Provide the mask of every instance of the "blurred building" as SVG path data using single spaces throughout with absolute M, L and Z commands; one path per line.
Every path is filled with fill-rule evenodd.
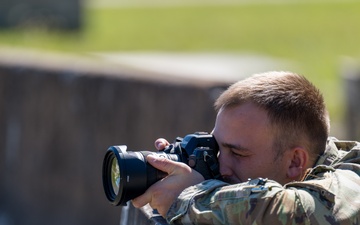
M 79 29 L 81 26 L 82 5 L 80 0 L 64 0 L 60 1 L 52 0 L 0 0 L 0 28 L 14 27 L 27 28 L 39 27 L 44 28 L 74 30 Z

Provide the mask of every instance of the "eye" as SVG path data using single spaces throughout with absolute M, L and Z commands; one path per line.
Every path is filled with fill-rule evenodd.
M 253 154 L 250 150 L 246 149 L 238 148 L 230 148 L 230 151 L 233 156 L 239 158 L 243 158 L 252 156 Z
M 236 157 L 246 157 L 246 155 L 240 152 L 235 150 L 231 150 L 232 155 L 234 155 Z

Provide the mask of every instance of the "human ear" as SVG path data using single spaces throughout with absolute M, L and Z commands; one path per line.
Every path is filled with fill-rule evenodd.
M 302 176 L 305 169 L 309 159 L 309 155 L 306 149 L 302 147 L 296 147 L 291 150 L 290 157 L 290 162 L 287 171 L 287 177 L 292 180 L 297 180 L 301 179 Z

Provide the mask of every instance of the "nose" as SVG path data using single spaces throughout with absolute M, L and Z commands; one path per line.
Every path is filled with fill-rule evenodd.
M 220 150 L 218 156 L 220 171 L 220 173 L 223 178 L 230 177 L 231 177 L 233 173 L 231 167 L 231 160 L 230 160 L 226 157 L 224 153 L 220 153 L 222 152 Z

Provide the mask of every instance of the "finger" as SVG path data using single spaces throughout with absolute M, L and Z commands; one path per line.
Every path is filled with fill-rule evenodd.
M 166 158 L 160 157 L 156 155 L 148 155 L 147 158 L 146 158 L 149 163 L 154 167 L 169 174 L 186 173 L 187 173 L 191 172 L 191 168 L 186 165 L 186 164 L 170 160 Z
M 135 208 L 139 208 L 142 207 L 148 203 L 151 202 L 152 196 L 150 193 L 150 190 L 147 190 L 145 193 L 137 197 L 132 200 L 132 203 Z
M 155 143 L 155 147 L 157 150 L 161 150 L 165 149 L 169 144 L 170 146 L 170 144 L 167 140 L 163 138 L 160 138 L 156 140 Z
M 186 166 L 185 164 L 172 161 L 162 157 L 160 157 L 157 155 L 148 155 L 146 158 L 149 163 L 156 168 L 170 174 L 174 173 L 174 171 L 183 171 L 185 170 L 181 169 L 182 165 Z M 148 188 L 145 192 L 145 193 L 132 200 L 132 205 L 133 203 L 134 207 L 138 208 L 142 207 L 148 203 L 150 203 L 151 204 L 153 199 L 152 199 L 156 191 L 156 184 L 154 184 Z

